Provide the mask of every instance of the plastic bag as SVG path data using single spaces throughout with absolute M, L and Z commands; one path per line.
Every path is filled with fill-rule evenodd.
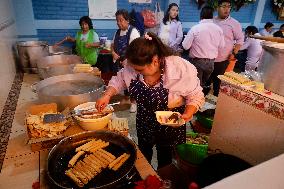
M 159 2 L 156 2 L 155 9 L 155 14 L 156 24 L 159 25 L 162 21 L 164 17 L 164 12 L 162 11 L 161 10 Z
M 242 75 L 242 73 L 246 76 L 250 78 L 251 80 L 261 82 L 262 80 L 262 79 L 261 75 L 262 77 L 261 73 L 257 72 L 253 70 L 246 70 L 246 71 L 241 73 Z
M 155 13 L 152 11 L 148 9 L 144 9 L 141 13 L 141 15 L 142 15 L 144 19 L 144 23 L 145 27 L 152 28 L 156 26 L 157 25 Z

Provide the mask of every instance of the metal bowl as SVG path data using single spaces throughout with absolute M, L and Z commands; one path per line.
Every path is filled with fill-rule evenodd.
M 68 47 L 63 46 L 59 46 L 55 45 L 53 46 L 49 46 L 49 55 L 60 55 L 64 54 L 67 55 L 71 55 L 72 53 L 72 49 Z
M 39 82 L 35 86 L 35 90 L 38 95 L 39 100 L 43 103 L 50 103 L 54 102 L 57 103 L 59 111 L 63 111 L 65 107 L 73 108 L 78 105 L 83 103 L 88 102 L 96 101 L 101 95 L 104 89 L 104 83 L 102 79 L 91 74 L 83 73 L 79 73 L 75 74 L 69 74 L 50 77 Z
M 54 56 L 49 56 L 43 57 L 37 60 L 37 62 L 38 72 L 41 79 L 43 79 L 54 76 L 60 75 L 69 74 L 73 73 L 73 69 L 76 64 L 80 64 L 83 62 L 81 58 L 79 56 L 73 55 L 52 55 Z

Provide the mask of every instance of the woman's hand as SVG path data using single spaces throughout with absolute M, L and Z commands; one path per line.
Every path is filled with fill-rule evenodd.
M 66 36 L 64 39 L 64 41 L 73 42 L 77 41 L 76 40 L 70 36 Z
M 110 99 L 113 95 L 117 94 L 117 92 L 115 88 L 111 86 L 110 85 L 104 93 L 103 96 L 96 101 L 96 108 L 98 111 L 102 111 L 109 103 Z
M 112 55 L 114 60 L 118 60 L 120 57 L 118 54 L 113 51 L 112 50 Z
M 108 105 L 110 100 L 110 96 L 108 95 L 104 95 L 96 101 L 96 109 L 100 112 Z
M 193 116 L 194 115 L 190 113 L 186 114 L 185 113 L 181 115 L 181 118 L 185 120 L 185 122 L 190 122 L 188 121 L 192 120 Z
M 92 48 L 93 46 L 93 44 L 91 43 L 86 43 L 85 47 L 88 48 Z
M 185 122 L 191 121 L 190 120 L 194 117 L 192 116 L 196 113 L 197 109 L 195 106 L 191 105 L 186 105 L 185 111 L 184 112 L 181 116 L 181 118 L 185 120 Z

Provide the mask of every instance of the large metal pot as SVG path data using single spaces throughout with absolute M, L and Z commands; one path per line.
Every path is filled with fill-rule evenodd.
M 262 45 L 264 53 L 263 54 L 260 65 L 259 66 L 259 72 L 261 73 L 265 88 L 271 91 L 280 95 L 284 96 L 284 79 L 283 75 L 284 65 L 284 43 L 264 42 L 263 41 Z
M 47 42 L 43 41 L 22 41 L 16 43 L 20 64 L 24 72 L 31 73 L 38 73 L 37 66 L 36 62 L 38 58 L 40 58 L 49 55 L 49 51 Z
M 63 46 L 59 46 L 55 45 L 53 46 L 49 46 L 49 55 L 61 55 L 59 54 L 71 55 L 72 53 L 72 49 L 68 47 Z
M 54 76 L 60 75 L 69 74 L 73 73 L 73 69 L 75 65 L 75 64 L 79 64 L 83 62 L 81 58 L 79 56 L 73 55 L 54 55 L 52 56 L 48 56 L 40 58 L 37 60 L 37 64 L 39 76 L 42 80 L 43 79 Z
M 66 169 L 68 169 L 68 163 L 71 157 L 76 154 L 74 149 L 79 146 L 78 142 L 88 139 L 93 138 L 100 139 L 110 143 L 110 145 L 104 149 L 111 153 L 117 157 L 122 154 L 126 153 L 130 154 L 130 157 L 120 169 L 116 171 L 114 171 L 107 169 L 104 170 L 87 184 L 84 188 L 115 188 L 115 185 L 124 179 L 128 179 L 127 178 L 134 167 L 136 159 L 136 149 L 135 145 L 131 140 L 124 136 L 110 131 L 93 131 L 89 132 L 86 132 L 74 135 L 61 140 L 57 145 L 53 147 L 48 156 L 47 163 L 47 174 L 52 183 L 57 187 L 64 188 L 78 188 L 75 183 L 64 174 Z
M 91 74 L 83 73 L 78 73 L 76 74 L 70 74 L 55 76 L 45 79 L 35 84 L 35 91 L 37 92 L 39 100 L 43 103 L 49 103 L 56 102 L 60 111 L 67 107 L 72 108 L 80 104 L 91 101 L 94 101 L 100 97 L 104 89 L 104 83 L 102 79 Z

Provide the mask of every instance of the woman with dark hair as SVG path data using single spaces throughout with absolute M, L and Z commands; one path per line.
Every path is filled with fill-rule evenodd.
M 258 29 L 254 26 L 248 26 L 245 30 L 246 39 L 244 43 L 241 47 L 240 50 L 248 49 L 247 50 L 247 56 L 246 61 L 245 70 L 249 71 L 250 70 L 256 70 L 256 67 L 257 69 L 261 57 L 262 51 L 261 40 L 249 37 L 252 35 L 260 36 L 259 32 L 258 34 Z
M 96 102 L 96 108 L 100 111 L 104 109 L 109 102 L 111 97 L 125 89 L 129 89 L 130 97 L 136 100 L 137 104 L 136 126 L 138 139 L 138 146 L 149 162 L 151 162 L 153 151 L 153 146 L 156 145 L 158 162 L 158 169 L 172 162 L 172 150 L 178 144 L 185 143 L 186 135 L 186 126 L 182 125 L 176 128 L 167 126 L 160 125 L 155 116 L 155 111 L 167 111 L 169 110 L 182 113 L 181 118 L 187 121 L 191 120 L 193 115 L 204 103 L 204 98 L 197 74 L 196 68 L 186 60 L 178 56 L 174 56 L 173 52 L 170 48 L 163 44 L 161 40 L 153 33 L 146 33 L 144 37 L 137 38 L 131 43 L 127 49 L 126 53 L 127 65 L 115 76 L 110 81 L 107 89 L 101 98 Z
M 113 38 L 112 51 L 112 55 L 115 62 L 115 68 L 116 66 L 115 72 L 119 71 L 123 66 L 123 62 L 125 58 L 126 49 L 133 40 L 141 36 L 139 32 L 136 28 L 129 24 L 130 21 L 130 17 L 128 11 L 124 9 L 120 9 L 115 13 L 117 25 L 119 29 L 116 32 Z
M 280 27 L 280 29 L 273 34 L 273 37 L 277 37 L 284 38 L 284 25 L 283 23 Z
M 179 8 L 177 4 L 175 3 L 171 3 L 168 8 L 163 19 L 163 22 L 161 23 L 158 35 L 163 42 L 165 44 L 172 48 L 174 51 L 178 51 L 179 50 L 179 46 L 183 38 L 183 34 L 181 22 L 179 20 L 179 15 L 178 17 L 179 9 Z
M 112 50 L 112 55 L 114 63 L 113 68 L 113 72 L 116 73 L 124 66 L 126 49 L 133 40 L 141 36 L 138 30 L 129 23 L 130 21 L 130 16 L 127 10 L 123 9 L 121 9 L 117 11 L 115 15 L 118 28 L 113 38 Z M 130 109 L 128 110 L 132 113 L 135 113 L 137 109 L 137 105 L 133 99 L 130 99 L 131 101 Z M 128 96 L 128 94 L 126 90 L 124 95 Z
M 79 23 L 81 30 L 77 32 L 76 37 L 74 38 L 70 36 L 65 37 L 65 39 L 55 45 L 59 45 L 65 41 L 74 42 L 76 43 L 76 52 L 79 56 L 83 58 L 84 62 L 93 65 L 95 65 L 97 61 L 98 51 L 97 47 L 100 47 L 99 37 L 97 33 L 94 31 L 93 26 L 91 19 L 87 16 L 84 16 L 80 18 Z
M 260 35 L 265 36 L 272 36 L 273 32 L 273 28 L 274 24 L 270 22 L 267 22 L 264 27 L 264 29 L 260 31 Z

